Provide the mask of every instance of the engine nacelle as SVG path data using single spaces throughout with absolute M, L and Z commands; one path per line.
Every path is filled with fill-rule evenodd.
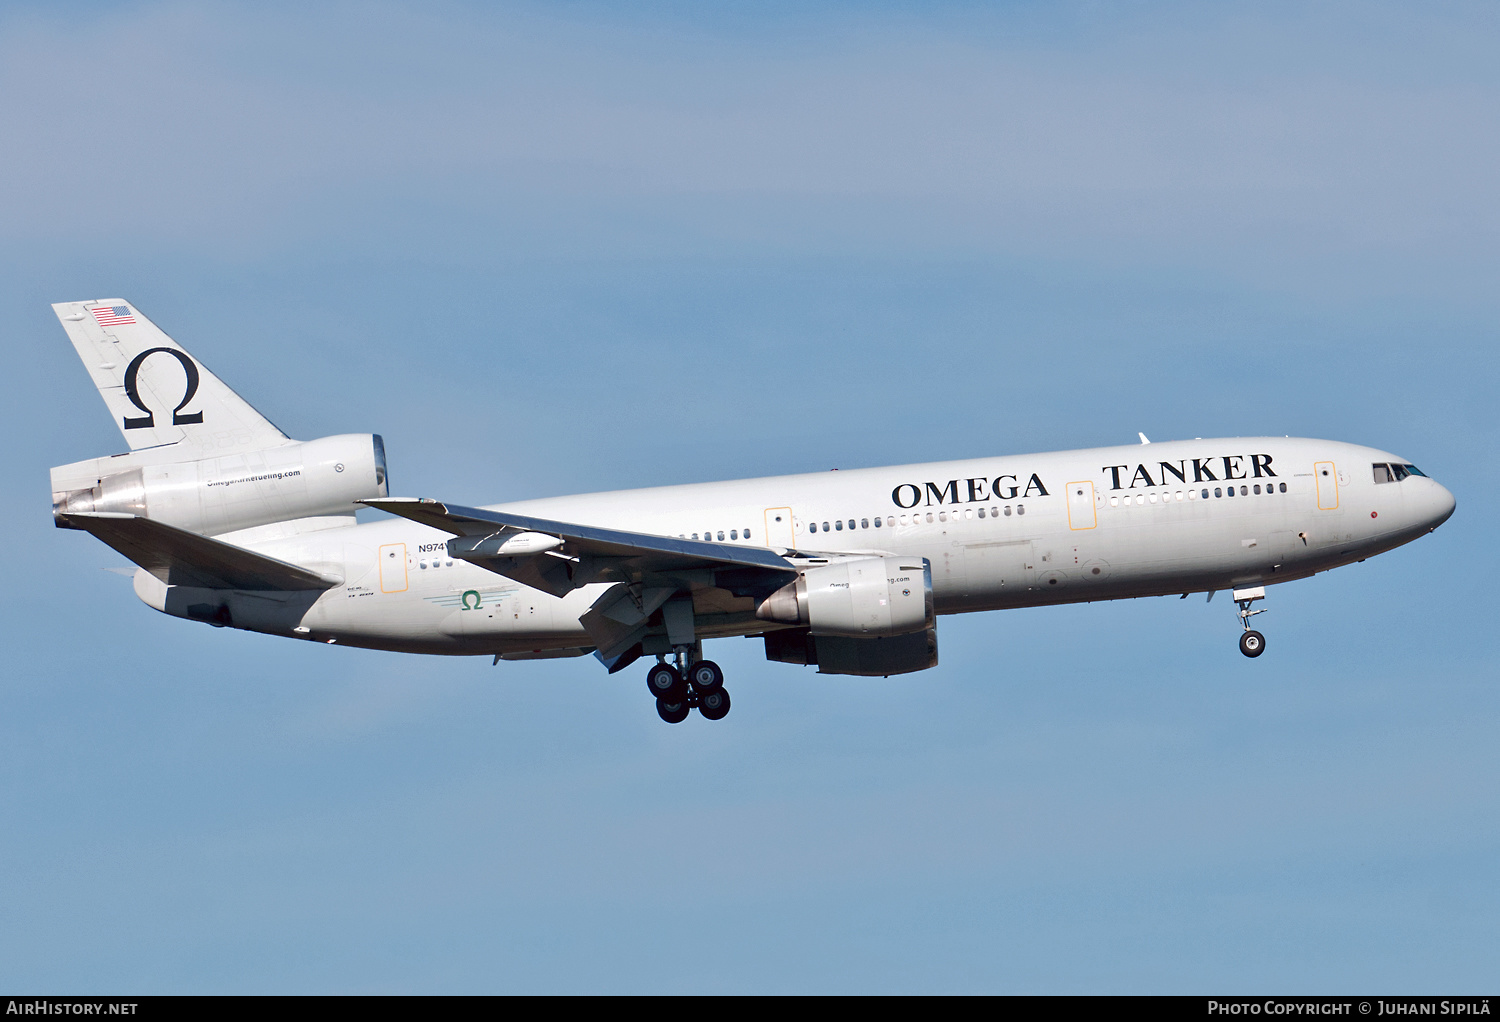
M 767 659 L 794 664 L 817 666 L 820 674 L 832 674 L 862 676 L 891 676 L 926 670 L 938 664 L 936 627 L 898 636 L 878 636 L 871 638 L 854 638 L 838 636 L 815 636 L 805 629 L 786 629 L 767 633 L 764 638 Z
M 759 619 L 807 626 L 813 635 L 840 636 L 859 638 L 902 635 L 926 629 L 935 622 L 930 565 L 924 558 L 873 556 L 843 560 L 802 569 L 797 580 L 772 594 L 758 606 L 756 614 Z
M 135 514 L 201 534 L 218 535 L 267 524 L 309 517 L 352 514 L 359 499 L 388 496 L 384 447 L 380 436 L 369 434 L 347 434 L 193 461 L 153 461 L 171 455 L 163 448 L 61 466 L 52 470 L 53 514 L 73 512 L 113 512 Z

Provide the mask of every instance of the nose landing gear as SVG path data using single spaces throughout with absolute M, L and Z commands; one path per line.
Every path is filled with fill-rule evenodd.
M 720 720 L 728 713 L 730 706 L 729 695 L 723 686 L 724 674 L 714 661 L 695 659 L 695 648 L 679 647 L 674 651 L 678 666 L 667 663 L 664 655 L 658 655 L 658 662 L 650 668 L 647 675 L 648 689 L 655 698 L 659 716 L 668 723 L 680 723 L 688 717 L 691 709 L 696 707 L 702 716 L 710 720 Z
M 1265 612 L 1266 608 L 1251 609 L 1252 602 L 1266 598 L 1264 586 L 1254 588 L 1234 590 L 1232 595 L 1239 608 L 1239 614 L 1244 630 L 1239 641 L 1239 648 L 1243 655 L 1250 658 L 1258 657 L 1264 652 L 1266 643 L 1263 634 L 1250 628 L 1249 619 L 1254 615 Z

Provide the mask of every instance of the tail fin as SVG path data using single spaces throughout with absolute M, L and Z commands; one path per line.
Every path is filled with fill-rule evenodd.
M 138 450 L 183 442 L 208 450 L 258 450 L 287 443 L 288 437 L 198 362 L 129 303 L 119 299 L 57 303 L 52 306 L 130 448 Z

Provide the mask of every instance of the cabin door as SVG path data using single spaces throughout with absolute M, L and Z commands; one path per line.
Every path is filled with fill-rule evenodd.
M 1339 508 L 1339 488 L 1337 472 L 1334 463 L 1330 461 L 1316 463 L 1314 467 L 1317 497 L 1318 501 L 1317 505 L 1319 510 L 1333 510 Z
M 382 545 L 379 549 L 381 591 L 387 593 L 402 592 L 408 589 L 406 543 Z
M 766 546 L 790 549 L 795 548 L 795 538 L 792 511 L 788 506 L 779 508 L 768 508 L 764 511 Z
M 1070 529 L 1075 531 L 1093 529 L 1097 524 L 1097 513 L 1094 484 L 1091 480 L 1067 483 L 1067 506 Z

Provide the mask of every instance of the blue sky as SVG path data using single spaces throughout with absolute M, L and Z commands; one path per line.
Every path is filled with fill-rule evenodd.
M 4 308 L 4 508 L 14 526 L 0 621 L 10 655 L 0 705 L 0 987 L 57 992 L 785 992 L 1488 991 L 1498 977 L 1500 710 L 1491 646 L 1500 249 L 1500 16 L 1488 5 L 730 5 L 272 5 L 7 5 L 0 18 L 0 306 Z M 720 478 L 1198 436 L 1294 434 L 1370 443 L 1407 456 L 1456 492 L 1458 514 L 1433 536 L 1363 564 L 1272 590 L 1265 657 L 1241 658 L 1228 601 L 1154 600 L 946 618 L 937 670 L 890 680 L 831 678 L 763 660 L 757 641 L 717 642 L 736 704 L 725 722 L 661 725 L 635 672 L 608 678 L 593 660 L 509 665 L 317 647 L 168 620 L 138 603 L 107 547 L 50 526 L 46 469 L 123 447 L 47 304 L 126 296 L 293 436 L 383 433 L 395 492 L 473 502 Z

